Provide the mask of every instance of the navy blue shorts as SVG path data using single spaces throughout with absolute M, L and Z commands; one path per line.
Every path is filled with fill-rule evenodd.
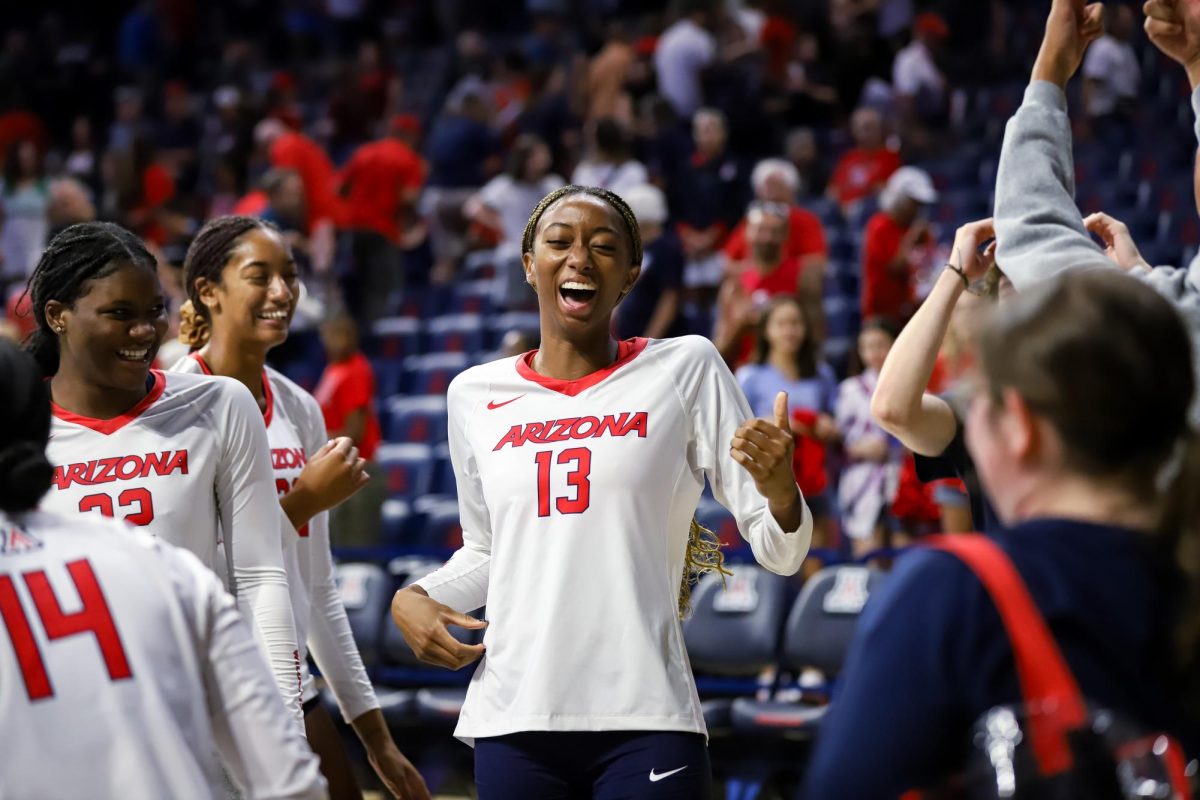
M 711 773 L 705 736 L 696 733 L 623 731 L 615 732 L 529 732 L 475 740 L 475 774 L 479 800 L 708 800 L 711 788 Z

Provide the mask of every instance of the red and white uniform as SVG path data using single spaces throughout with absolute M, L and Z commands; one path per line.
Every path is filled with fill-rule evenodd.
M 379 705 L 364 667 L 337 588 L 330 549 L 329 514 L 322 511 L 298 532 L 280 509 L 284 554 L 301 658 L 303 701 L 317 697 L 317 690 L 307 666 L 306 655 L 310 650 L 321 672 L 333 690 L 347 723 Z M 318 451 L 328 440 L 321 409 L 313 397 L 276 370 L 268 367 L 262 372 L 266 404 L 263 414 L 274 473 L 274 484 L 279 497 L 287 493 L 303 470 L 309 454 Z M 212 374 L 198 354 L 193 354 L 173 366 L 172 371 Z
M 225 796 L 219 761 L 248 798 L 314 798 L 326 796 L 317 760 L 288 716 L 241 615 L 215 575 L 189 553 L 115 521 L 36 512 L 8 517 L 0 512 L 0 739 L 0 798 L 216 798 Z
M 55 467 L 54 479 L 41 507 L 65 515 L 85 513 L 120 518 L 192 553 L 221 576 L 227 574 L 225 556 L 219 555 L 218 542 L 223 539 L 233 567 L 232 587 L 275 676 L 281 694 L 298 721 L 300 714 L 299 654 L 279 535 L 279 511 L 261 418 L 254 398 L 235 380 L 150 371 L 153 384 L 147 396 L 127 413 L 109 420 L 88 419 L 55 406 L 47 457 Z
M 772 571 L 788 575 L 799 569 L 811 541 L 812 517 L 806 506 L 799 530 L 785 533 L 776 522 L 750 476 L 728 453 L 735 430 L 753 415 L 734 378 L 709 340 L 693 336 L 664 340 L 621 341 L 616 363 L 577 381 L 550 380 L 531 370 L 532 353 L 477 366 L 456 377 L 449 389 L 449 443 L 457 480 L 464 546 L 440 569 L 418 582 L 433 598 L 463 612 L 487 605 L 486 653 L 471 682 L 455 735 L 467 740 L 526 731 L 640 730 L 706 732 L 676 610 L 690 526 L 706 477 L 719 501 L 733 512 L 758 561 Z

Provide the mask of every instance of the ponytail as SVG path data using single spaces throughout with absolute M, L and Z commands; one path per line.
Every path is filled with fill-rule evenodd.
M 1173 665 L 1180 680 L 1180 694 L 1185 711 L 1193 717 L 1200 716 L 1200 491 L 1200 434 L 1189 427 L 1175 453 L 1160 474 L 1166 498 L 1157 538 L 1160 553 L 1183 577 L 1181 610 L 1173 634 Z
M 716 534 L 711 530 L 700 525 L 694 517 L 690 524 L 689 535 L 678 601 L 678 613 L 681 620 L 691 612 L 691 590 L 703 575 L 710 572 L 718 574 L 724 589 L 725 577 L 734 574 L 724 566 L 724 556 L 720 549 L 722 545 Z
M 179 334 L 178 338 L 180 342 L 188 347 L 190 352 L 194 352 L 207 344 L 211 337 L 211 328 L 206 309 L 201 313 L 190 299 L 182 304 L 179 310 L 180 316 Z

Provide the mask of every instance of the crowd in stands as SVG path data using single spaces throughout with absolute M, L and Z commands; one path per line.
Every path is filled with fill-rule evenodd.
M 264 217 L 286 232 L 307 287 L 292 341 L 278 353 L 279 366 L 323 399 L 331 429 L 363 438 L 363 453 L 406 443 L 441 443 L 436 414 L 413 427 L 404 401 L 444 392 L 447 377 L 482 358 L 535 346 L 535 300 L 519 269 L 525 221 L 540 197 L 567 182 L 607 187 L 626 198 L 637 216 L 646 250 L 640 282 L 618 309 L 620 337 L 698 334 L 713 338 L 759 414 L 767 414 L 776 390 L 789 390 L 793 423 L 802 435 L 796 472 L 818 523 L 817 547 L 837 547 L 839 530 L 859 554 L 895 535 L 969 527 L 962 486 L 920 484 L 909 452 L 871 419 L 870 398 L 888 347 L 925 297 L 960 224 L 989 215 L 1003 125 L 1017 106 L 1040 35 L 1045 3 L 990 0 L 684 0 L 672 4 L 623 0 L 529 0 L 513 3 L 328 0 L 321 2 L 144 0 L 132 5 L 100 1 L 77 17 L 35 6 L 14 10 L 0 48 L 0 279 L 14 336 L 28 329 L 21 299 L 25 280 L 50 235 L 74 222 L 102 217 L 125 225 L 153 246 L 165 285 L 181 302 L 180 263 L 192 235 L 210 217 L 233 212 Z M 1187 82 L 1138 36 L 1135 9 L 1120 5 L 1084 63 L 1076 170 L 1084 212 L 1107 210 L 1129 223 L 1148 260 L 1180 263 L 1200 237 L 1180 166 L 1189 160 Z M 968 368 L 968 309 L 953 326 L 930 389 L 946 389 Z M 1152 147 L 1131 137 L 1134 125 L 1172 132 Z M 418 486 L 432 494 L 453 492 L 440 470 Z M 365 533 L 341 543 L 375 544 Z

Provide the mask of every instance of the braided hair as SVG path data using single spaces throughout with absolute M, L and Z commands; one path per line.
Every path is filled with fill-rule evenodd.
M 221 216 L 211 220 L 203 226 L 191 243 L 186 254 L 183 268 L 184 274 L 183 278 L 188 298 L 181 308 L 180 341 L 194 351 L 207 343 L 211 336 L 211 314 L 200 298 L 196 280 L 203 278 L 214 284 L 220 284 L 222 273 L 240 237 L 253 230 L 262 229 L 276 231 L 275 225 L 261 219 L 245 216 Z
M 25 294 L 29 296 L 36 327 L 24 344 L 47 377 L 55 375 L 59 366 L 60 350 L 57 336 L 50 328 L 45 315 L 47 301 L 56 300 L 71 308 L 76 300 L 87 293 L 87 282 L 108 276 L 124 265 L 133 265 L 157 273 L 157 262 L 138 237 L 121 226 L 107 222 L 87 222 L 69 226 L 54 237 L 43 252 L 28 281 Z
M 551 206 L 563 198 L 578 195 L 586 195 L 600 199 L 616 211 L 622 218 L 629 236 L 632 249 L 632 265 L 640 266 L 643 259 L 643 250 L 640 232 L 635 215 L 626 202 L 618 195 L 604 188 L 573 185 L 564 186 L 548 194 L 537 204 L 529 218 L 522 239 L 522 253 L 532 253 L 536 230 L 545 211 Z

